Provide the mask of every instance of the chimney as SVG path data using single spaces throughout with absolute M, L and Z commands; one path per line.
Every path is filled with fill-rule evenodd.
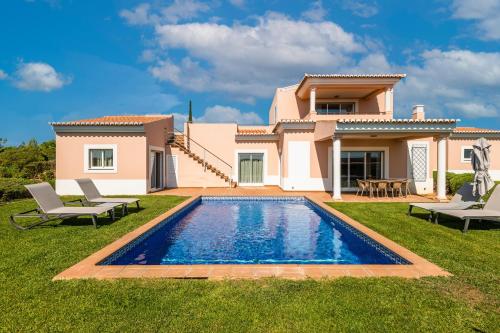
M 412 111 L 412 119 L 415 120 L 424 120 L 425 118 L 425 116 L 424 105 L 414 105 Z

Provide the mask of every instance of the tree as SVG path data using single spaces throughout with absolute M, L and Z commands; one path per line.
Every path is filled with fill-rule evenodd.
M 192 102 L 193 101 L 189 100 L 189 108 L 188 119 L 188 123 L 192 123 L 193 122 L 192 117 Z

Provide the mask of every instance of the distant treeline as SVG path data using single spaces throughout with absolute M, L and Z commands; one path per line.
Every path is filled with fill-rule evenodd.
M 6 139 L 0 139 L 0 178 L 20 178 L 46 181 L 54 179 L 55 173 L 55 141 L 51 140 L 40 144 L 34 139 L 16 146 L 8 146 Z

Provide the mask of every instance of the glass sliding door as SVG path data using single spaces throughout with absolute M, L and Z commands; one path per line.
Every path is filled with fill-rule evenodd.
M 357 187 L 357 180 L 372 179 L 380 179 L 384 178 L 384 152 L 380 151 L 343 151 L 341 154 L 341 185 L 344 190 L 353 189 Z
M 240 184 L 263 184 L 263 153 L 239 153 L 238 158 L 239 176 L 238 174 Z

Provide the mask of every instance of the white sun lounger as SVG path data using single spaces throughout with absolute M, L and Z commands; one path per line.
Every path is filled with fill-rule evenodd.
M 113 221 L 115 217 L 114 208 L 119 205 L 111 204 L 104 204 L 92 207 L 74 206 L 66 206 L 53 189 L 49 183 L 39 183 L 39 184 L 25 185 L 37 203 L 39 207 L 33 210 L 10 216 L 10 221 L 12 225 L 18 229 L 23 230 L 29 229 L 55 219 L 63 219 L 78 216 L 91 216 L 94 226 L 97 227 L 97 216 L 108 212 Z M 16 218 L 38 218 L 41 220 L 26 226 L 21 225 L 16 222 Z M 77 201 L 82 201 L 80 200 L 76 200 L 74 201 L 66 202 L 66 204 Z
M 409 203 L 408 215 L 411 215 L 413 207 L 418 207 L 429 211 L 429 221 L 431 220 L 433 215 L 436 210 L 461 210 L 470 208 L 479 204 L 478 200 L 481 198 L 477 195 L 475 196 L 472 194 L 473 190 L 473 183 L 465 183 L 457 192 L 452 198 L 450 202 L 444 203 Z
M 464 234 L 468 229 L 470 220 L 495 220 L 500 221 L 500 186 L 497 186 L 486 203 L 483 209 L 450 210 L 435 210 L 435 222 L 438 223 L 438 218 L 440 214 L 447 215 L 459 218 L 465 221 L 463 230 Z
M 122 206 L 122 215 L 125 215 L 128 209 L 128 204 L 136 203 L 138 209 L 140 208 L 139 203 L 140 199 L 134 198 L 107 198 L 102 196 L 98 190 L 94 183 L 91 179 L 77 179 L 76 181 L 80 187 L 85 196 L 86 200 L 89 204 L 99 204 L 108 203 L 117 204 Z

